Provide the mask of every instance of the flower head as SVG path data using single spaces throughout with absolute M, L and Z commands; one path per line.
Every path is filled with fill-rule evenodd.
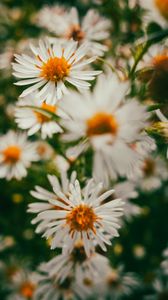
M 61 106 L 68 114 L 71 118 L 62 122 L 67 132 L 63 135 L 63 139 L 68 142 L 71 141 L 75 141 L 81 138 L 85 137 L 84 142 L 72 148 L 68 149 L 67 154 L 69 158 L 74 157 L 78 155 L 89 147 L 93 149 L 94 153 L 93 166 L 93 175 L 97 181 L 103 181 L 108 187 L 109 179 L 116 179 L 117 175 L 125 176 L 127 173 L 137 161 L 138 157 L 132 149 L 130 145 L 138 139 L 146 123 L 148 115 L 144 106 L 140 105 L 136 100 L 125 100 L 125 95 L 128 89 L 128 84 L 119 82 L 115 75 L 107 75 L 109 76 L 101 75 L 99 78 L 98 82 L 93 91 L 82 95 L 73 92 L 70 102 L 69 97 L 65 97 L 61 104 Z M 72 108 L 78 106 L 78 110 L 76 111 Z
M 166 0 L 147 0 L 149 1 L 144 0 L 140 0 L 140 4 L 146 11 L 146 13 L 145 18 L 146 22 L 152 21 L 150 22 L 156 22 L 160 24 L 162 26 L 166 27 L 166 26 L 168 19 L 168 1 Z
M 19 180 L 23 177 L 25 177 L 27 173 L 26 168 L 30 167 L 31 163 L 31 162 L 36 161 L 40 158 L 39 157 L 36 150 L 36 144 L 27 141 L 27 137 L 26 134 L 20 133 L 15 133 L 14 131 L 10 131 L 5 135 L 0 137 L 0 178 L 2 178 L 6 177 L 7 180 L 10 180 L 11 178 L 15 178 Z
M 32 94 L 28 96 L 23 100 L 18 101 L 17 106 L 15 110 L 15 120 L 18 125 L 21 129 L 27 129 L 28 131 L 28 135 L 31 135 L 35 133 L 39 130 L 41 130 L 41 135 L 44 140 L 47 136 L 51 138 L 53 134 L 57 133 L 61 133 L 63 131 L 62 129 L 56 120 L 53 120 L 53 116 L 55 117 L 66 118 L 66 114 L 58 107 L 60 106 L 46 104 L 46 102 L 42 101 L 43 100 L 37 98 L 35 93 Z
M 89 59 L 84 59 L 87 53 L 88 49 L 88 45 L 84 44 L 77 49 L 77 42 L 71 41 L 67 42 L 64 47 L 57 42 L 52 45 L 46 40 L 39 42 L 39 47 L 35 47 L 31 44 L 31 48 L 34 58 L 23 54 L 21 55 L 15 55 L 17 63 L 13 63 L 14 75 L 18 78 L 26 80 L 21 80 L 15 84 L 20 85 L 27 85 L 31 84 L 32 86 L 26 89 L 21 95 L 21 97 L 24 97 L 35 91 L 36 91 L 40 88 L 42 89 L 37 93 L 37 97 L 41 97 L 47 104 L 54 105 L 57 100 L 61 98 L 63 94 L 67 93 L 66 83 L 69 83 L 79 89 L 88 89 L 90 85 L 89 80 L 93 80 L 95 76 L 101 73 L 101 71 L 96 71 L 88 70 L 83 71 L 83 67 L 89 64 L 97 58 L 93 57 Z
M 55 278 L 59 281 L 63 281 L 68 277 L 69 277 L 73 269 L 74 274 L 74 278 L 77 280 L 80 278 L 89 278 L 94 281 L 95 280 L 101 278 L 105 275 L 109 267 L 109 263 L 108 259 L 104 256 L 100 254 L 95 252 L 91 253 L 90 257 L 88 258 L 85 252 L 82 241 L 78 241 L 74 246 L 73 250 L 70 254 L 68 253 L 64 254 L 64 253 L 57 256 L 50 260 L 46 265 L 46 269 L 49 272 L 50 276 L 55 276 Z
M 89 46 L 89 52 L 95 55 L 103 55 L 104 51 L 108 49 L 106 45 L 102 43 L 109 37 L 109 30 L 111 26 L 111 21 L 99 15 L 97 11 L 90 9 L 80 22 L 78 11 L 75 7 L 72 8 L 68 11 L 62 6 L 55 5 L 50 7 L 44 7 L 39 13 L 38 17 L 38 21 L 39 25 L 44 27 L 48 29 L 49 31 L 54 33 L 64 43 L 65 41 L 73 39 L 74 41 L 78 41 L 81 44 L 87 42 Z
M 38 279 L 38 286 L 35 293 L 35 299 L 43 299 L 40 297 L 45 297 L 46 300 L 65 299 L 65 300 L 80 299 L 86 299 L 90 292 L 88 289 L 88 286 L 85 285 L 77 282 L 78 281 L 74 280 L 72 272 L 70 272 L 69 276 L 65 278 L 65 279 L 61 281 L 57 279 L 56 275 L 51 275 L 48 269 L 48 263 L 43 263 L 39 268 L 37 277 Z
M 167 164 L 166 163 L 162 158 L 158 156 L 156 157 L 153 155 L 148 155 L 138 164 L 137 164 L 135 169 L 134 170 L 132 179 L 136 185 L 138 187 L 144 191 L 148 191 L 157 189 L 161 186 L 163 181 L 167 180 L 168 176 Z
M 94 249 L 96 244 L 100 246 L 105 252 L 106 248 L 105 244 L 111 244 L 110 239 L 111 238 L 118 235 L 118 217 L 122 216 L 123 202 L 119 199 L 113 200 L 106 204 L 102 204 L 102 201 L 108 197 L 114 192 L 111 190 L 101 194 L 102 184 L 94 184 L 92 179 L 89 181 L 84 190 L 81 189 L 78 179 L 74 183 L 70 183 L 68 193 L 65 194 L 61 192 L 58 186 L 56 177 L 49 176 L 55 195 L 55 199 L 53 198 L 53 194 L 46 192 L 41 193 L 42 189 L 37 188 L 37 191 L 32 192 L 32 195 L 39 199 L 47 199 L 49 203 L 44 205 L 41 212 L 40 212 L 34 222 L 40 222 L 44 225 L 43 229 L 46 229 L 44 235 L 47 239 L 52 237 L 51 249 L 55 249 L 61 242 L 63 247 L 64 253 L 71 253 L 74 245 L 78 240 L 82 240 L 86 254 L 89 256 Z M 32 204 L 29 211 L 33 212 L 32 207 L 37 207 L 37 212 L 40 207 L 39 203 L 34 203 L 34 205 Z
M 105 295 L 109 297 L 109 299 L 115 299 L 117 300 L 124 296 L 128 296 L 131 295 L 134 290 L 138 288 L 139 284 L 139 281 L 136 274 L 131 272 L 125 272 L 123 266 L 120 265 L 117 269 L 111 268 L 110 267 L 106 275 L 103 279 L 102 282 L 102 286 L 100 286 L 99 291 L 103 293 L 104 297 Z

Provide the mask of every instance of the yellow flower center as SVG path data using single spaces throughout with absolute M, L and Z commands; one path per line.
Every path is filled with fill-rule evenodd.
M 67 224 L 70 226 L 70 233 L 72 233 L 72 234 L 76 231 L 80 232 L 85 231 L 91 230 L 95 233 L 95 229 L 94 224 L 98 219 L 97 215 L 94 212 L 92 208 L 86 205 L 82 204 L 80 204 L 80 205 L 74 208 L 73 208 L 71 212 L 67 214 L 66 219 Z
M 28 298 L 32 298 L 35 288 L 35 285 L 30 282 L 26 281 L 28 282 L 24 282 L 21 286 L 20 289 L 20 293 L 23 297 Z
M 165 51 L 162 51 L 164 52 L 157 55 L 153 58 L 153 63 L 154 67 L 158 70 L 160 70 L 168 72 L 168 53 L 165 49 Z
M 49 121 L 50 119 L 51 118 L 47 116 L 42 113 L 38 112 L 35 112 L 35 114 L 39 123 L 44 123 Z M 41 106 L 41 108 L 47 111 L 52 113 L 56 113 L 57 107 L 55 106 L 49 105 L 44 102 Z
M 58 58 L 60 57 L 50 57 L 46 63 L 45 62 L 41 68 L 41 72 L 40 76 L 48 80 L 49 81 L 57 82 L 64 79 L 67 75 L 68 76 L 71 66 L 68 62 L 64 57 Z
M 72 39 L 79 42 L 84 39 L 85 34 L 82 30 L 80 26 L 78 24 L 74 25 L 76 24 L 73 25 L 70 27 L 65 35 L 65 38 L 69 39 L 73 38 Z
M 168 20 L 168 0 L 155 0 L 155 3 L 159 11 L 164 18 Z
M 116 120 L 114 116 L 110 114 L 103 112 L 104 113 L 99 112 L 101 113 L 96 113 L 94 116 L 87 120 L 87 135 L 90 136 L 94 135 L 111 134 L 115 135 L 116 134 L 118 129 L 118 125 Z
M 4 161 L 7 163 L 15 163 L 20 159 L 21 153 L 21 148 L 18 146 L 12 145 L 8 147 L 2 152 L 4 156 Z

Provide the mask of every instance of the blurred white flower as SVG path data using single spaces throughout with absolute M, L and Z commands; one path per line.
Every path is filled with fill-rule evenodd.
M 71 273 L 73 269 L 75 279 L 78 281 L 80 277 L 81 278 L 89 278 L 94 281 L 95 279 L 99 279 L 103 277 L 106 273 L 109 267 L 109 263 L 108 259 L 104 256 L 98 253 L 94 252 L 91 254 L 89 258 L 85 255 L 85 250 L 81 241 L 78 241 L 74 246 L 74 248 L 71 254 L 62 254 L 58 255 L 52 259 L 46 264 L 46 268 L 51 276 L 55 276 L 56 280 L 64 281 Z
M 105 54 L 103 53 L 109 49 L 103 42 L 109 37 L 109 30 L 111 26 L 111 22 L 107 19 L 99 15 L 99 14 L 96 10 L 90 9 L 80 22 L 79 14 L 77 10 L 74 6 L 69 10 L 67 10 L 62 6 L 55 5 L 50 7 L 48 6 L 42 8 L 38 15 L 38 24 L 43 27 L 54 33 L 63 43 L 68 40 L 72 39 L 79 42 L 81 44 L 85 42 L 89 43 L 89 49 L 92 54 L 99 56 Z
M 15 178 L 19 180 L 27 175 L 27 168 L 31 166 L 31 162 L 39 160 L 39 156 L 38 156 L 36 147 L 36 143 L 29 142 L 27 139 L 27 135 L 24 133 L 17 133 L 13 131 L 9 131 L 7 134 L 0 137 L 0 178 L 5 178 L 8 180 Z
M 83 243 L 87 256 L 90 256 L 91 252 L 94 250 L 96 242 L 105 252 L 106 248 L 105 244 L 111 245 L 110 237 L 118 236 L 118 230 L 120 226 L 118 223 L 123 210 L 123 202 L 119 199 L 112 200 L 106 204 L 101 204 L 103 200 L 110 196 L 115 190 L 110 190 L 102 194 L 101 192 L 102 188 L 102 184 L 95 184 L 93 179 L 89 180 L 84 190 L 82 191 L 78 180 L 69 184 L 69 193 L 63 193 L 59 185 L 56 177 L 49 175 L 49 179 L 54 191 L 55 195 L 46 191 L 40 187 L 36 187 L 36 191 L 32 191 L 31 194 L 36 198 L 42 200 L 48 200 L 48 203 L 43 204 L 39 203 L 34 203 L 29 206 L 29 212 L 34 212 L 39 213 L 33 223 L 40 222 L 42 223 L 38 226 L 38 231 L 44 230 L 47 226 L 48 228 L 43 235 L 47 238 L 52 238 L 51 244 L 51 248 L 55 249 L 61 242 L 63 247 L 63 253 L 72 252 L 75 243 L 81 239 Z M 41 209 L 40 213 L 37 212 Z
M 9 288 L 10 292 L 6 299 L 9 300 L 21 300 L 30 299 L 35 300 L 35 292 L 37 285 L 38 282 L 36 273 L 33 273 L 28 270 L 20 269 L 13 275 L 13 279 L 11 283 L 9 284 Z
M 141 157 L 140 153 L 136 153 L 131 146 L 141 136 L 140 132 L 144 129 L 148 115 L 145 107 L 140 104 L 135 100 L 125 100 L 125 95 L 128 89 L 128 83 L 121 83 L 115 75 L 108 74 L 110 76 L 101 75 L 96 86 L 95 85 L 94 91 L 83 94 L 72 92 L 70 97 L 65 97 L 61 104 L 61 106 L 72 119 L 65 120 L 62 124 L 68 132 L 63 135 L 63 140 L 68 142 L 72 141 L 76 141 L 82 138 L 83 142 L 74 147 L 70 148 L 67 152 L 67 157 L 71 159 L 80 154 L 90 146 L 94 152 L 93 163 L 93 175 L 98 182 L 103 181 L 107 186 L 110 179 L 116 179 L 118 175 L 125 176 L 133 166 Z M 74 110 L 75 106 L 79 109 Z
M 115 300 L 121 299 L 124 296 L 128 296 L 132 294 L 134 290 L 138 288 L 140 283 L 138 278 L 136 274 L 131 272 L 125 272 L 123 266 L 119 266 L 117 269 L 111 268 L 109 268 L 109 269 L 105 277 L 105 279 L 104 277 L 101 284 L 100 282 L 96 290 L 98 294 L 102 294 L 102 298 L 99 299 L 105 299 L 105 297 L 108 297 L 108 299 Z
M 36 92 L 32 94 L 19 101 L 18 102 L 15 111 L 15 120 L 18 125 L 19 128 L 28 130 L 28 135 L 32 135 L 36 133 L 36 132 L 40 130 L 42 138 L 44 139 L 48 137 L 51 138 L 53 134 L 63 132 L 63 131 L 59 124 L 53 117 L 67 118 L 66 114 L 58 107 L 60 106 L 46 104 L 46 103 L 36 96 Z M 52 115 L 49 114 L 51 113 Z
M 163 71 L 164 71 L 168 72 L 168 48 L 166 44 L 165 43 L 163 44 L 158 44 L 152 45 L 143 57 L 143 58 L 139 63 L 137 69 L 145 68 L 149 68 L 149 70 L 153 70 L 158 72 Z
M 147 22 L 156 22 L 162 26 L 165 27 L 167 26 L 168 16 L 168 1 L 166 0 L 139 0 L 141 6 L 146 10 L 146 14 L 144 20 Z
M 84 59 L 87 53 L 89 44 L 85 43 L 77 49 L 78 43 L 73 41 L 68 41 L 64 47 L 57 42 L 51 45 L 47 39 L 45 41 L 39 40 L 39 47 L 37 47 L 30 45 L 31 49 L 33 53 L 33 57 L 24 54 L 20 55 L 15 55 L 16 61 L 13 65 L 14 72 L 13 74 L 21 80 L 16 83 L 16 85 L 32 85 L 28 88 L 19 96 L 24 97 L 30 94 L 35 91 L 37 91 L 37 97 L 41 98 L 46 101 L 47 104 L 54 105 L 58 99 L 62 98 L 63 94 L 67 94 L 68 90 L 65 83 L 69 83 L 79 89 L 88 89 L 90 85 L 89 81 L 95 79 L 95 76 L 101 73 L 101 71 L 83 70 L 84 67 L 94 61 L 96 58 L 95 56 L 88 59 Z M 37 90 L 41 87 L 40 91 Z
M 35 292 L 35 300 L 54 300 L 58 299 L 69 300 L 75 299 L 73 300 L 82 299 L 86 299 L 87 297 L 90 293 L 90 289 L 88 289 L 88 286 L 77 282 L 73 279 L 73 273 L 63 281 L 62 282 L 58 281 L 56 277 L 55 276 L 51 276 L 48 271 L 48 267 L 46 263 L 43 263 L 39 268 L 39 272 L 37 276 L 38 282 L 38 286 Z
M 157 157 L 152 156 L 148 156 L 144 158 L 144 159 L 139 165 L 135 170 L 134 168 L 134 174 L 132 178 L 137 187 L 144 191 L 150 191 L 156 189 L 157 189 L 162 185 L 163 181 L 167 180 L 168 178 L 168 171 L 167 164 L 161 157 L 157 156 Z
M 37 153 L 38 153 L 40 159 L 43 160 L 51 160 L 54 156 L 55 153 L 53 147 L 48 143 L 44 141 L 37 141 L 36 144 Z

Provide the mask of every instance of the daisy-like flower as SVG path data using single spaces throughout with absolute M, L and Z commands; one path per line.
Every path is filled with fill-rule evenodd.
M 143 60 L 141 60 L 138 66 L 138 69 L 145 68 L 151 72 L 151 70 L 157 72 L 168 72 L 168 47 L 162 44 L 158 44 L 150 47 L 147 53 L 143 56 Z
M 102 281 L 102 282 L 101 286 L 99 283 L 99 289 L 97 286 L 97 292 L 103 295 L 103 299 L 108 296 L 108 299 L 116 300 L 120 299 L 124 296 L 128 296 L 132 294 L 135 289 L 137 289 L 140 283 L 138 279 L 136 274 L 131 272 L 125 272 L 123 266 L 119 266 L 117 269 L 109 268 L 109 269 Z
M 168 16 L 168 1 L 166 0 L 140 0 L 140 4 L 146 11 L 146 21 L 149 22 L 156 22 L 160 24 L 160 25 L 165 27 L 167 26 Z
M 128 88 L 128 84 L 119 82 L 118 78 L 114 75 L 108 75 L 110 76 L 101 75 L 93 92 L 89 92 L 84 95 L 81 95 L 74 92 L 71 95 L 71 100 L 69 97 L 65 98 L 61 105 L 71 118 L 63 123 L 63 125 L 68 132 L 63 135 L 63 139 L 68 142 L 77 140 L 83 138 L 83 142 L 67 151 L 67 156 L 72 159 L 90 146 L 94 152 L 93 165 L 93 175 L 97 181 L 103 181 L 107 186 L 110 179 L 116 179 L 118 175 L 125 176 L 127 173 L 141 156 L 131 148 L 131 144 L 135 142 L 140 137 L 140 133 L 145 126 L 148 115 L 144 106 L 140 105 L 136 100 L 125 100 L 124 98 Z M 78 106 L 78 111 L 72 108 Z
M 47 190 L 41 187 L 37 186 L 36 186 L 34 191 L 31 192 L 31 195 L 41 201 L 42 202 L 33 203 L 29 204 L 28 208 L 28 212 L 32 213 L 36 213 L 38 214 L 45 211 L 46 210 L 51 210 L 55 209 L 56 210 L 60 210 L 61 208 L 56 200 L 60 200 L 60 196 L 59 198 L 55 193 L 47 191 Z M 58 190 L 63 194 L 68 195 L 69 193 L 69 185 L 74 183 L 76 179 L 76 172 L 72 172 L 70 179 L 68 177 L 66 171 L 61 170 L 63 171 L 60 172 L 61 178 L 60 183 L 58 179 L 58 178 L 54 176 L 48 176 L 48 179 L 54 190 L 55 186 L 57 191 Z M 39 222 L 38 218 L 34 218 L 32 221 L 32 224 L 36 224 L 38 221 L 38 225 L 36 229 L 36 233 L 40 233 L 43 232 L 46 228 L 47 230 L 48 220 L 42 220 L 39 224 Z M 53 184 L 53 179 L 54 181 L 54 187 Z
M 9 131 L 6 135 L 0 137 L 0 178 L 5 178 L 8 180 L 15 178 L 19 180 L 27 175 L 27 168 L 31 166 L 31 162 L 36 161 L 40 158 L 39 157 L 36 150 L 36 143 L 29 142 L 27 139 L 27 135 L 22 133 L 17 133 L 13 131 Z
M 45 141 L 37 141 L 36 144 L 37 153 L 38 153 L 40 159 L 45 161 L 50 160 L 54 157 L 55 153 L 53 148 L 50 144 Z
M 100 56 L 104 54 L 104 51 L 108 51 L 108 47 L 102 43 L 109 37 L 109 30 L 111 26 L 111 21 L 99 15 L 97 11 L 92 9 L 88 10 L 87 14 L 83 18 L 80 22 L 80 20 L 78 12 L 76 8 L 74 7 L 69 10 L 65 10 L 65 8 L 57 5 L 52 7 L 44 7 L 40 12 L 38 17 L 38 21 L 39 25 L 45 27 L 51 32 L 52 32 L 60 39 L 64 42 L 71 39 L 77 41 L 81 44 L 85 42 L 89 43 L 89 49 L 92 54 Z
M 88 286 L 78 283 L 73 279 L 73 274 L 69 275 L 65 280 L 61 282 L 57 280 L 56 276 L 51 276 L 48 271 L 48 267 L 47 264 L 43 263 L 39 268 L 39 272 L 37 276 L 38 282 L 38 286 L 35 292 L 35 300 L 54 300 L 58 299 L 69 300 L 75 299 L 73 300 L 82 299 L 86 299 L 89 294 L 90 294 L 90 289 L 89 291 Z
M 35 93 L 33 93 L 25 98 L 25 99 L 19 101 L 15 110 L 15 120 L 18 125 L 19 128 L 28 130 L 28 135 L 32 135 L 38 131 L 40 130 L 41 131 L 41 135 L 43 139 L 49 137 L 51 138 L 53 134 L 63 132 L 63 130 L 55 119 L 53 121 L 53 116 L 56 117 L 64 118 L 68 117 L 66 115 L 58 106 L 54 105 L 49 105 L 47 104 L 37 97 Z
M 15 55 L 17 63 L 13 63 L 14 75 L 21 80 L 15 84 L 18 85 L 32 85 L 28 88 L 19 96 L 24 97 L 35 91 L 41 88 L 39 92 L 37 92 L 37 97 L 39 97 L 46 101 L 46 104 L 54 105 L 58 99 L 60 99 L 64 94 L 68 92 L 67 88 L 65 83 L 69 83 L 79 89 L 88 89 L 90 85 L 89 80 L 93 80 L 95 76 L 101 73 L 101 71 L 83 70 L 84 67 L 94 61 L 96 58 L 95 56 L 88 59 L 84 59 L 84 58 L 88 51 L 88 46 L 86 43 L 81 46 L 77 49 L 77 42 L 71 41 L 67 42 L 65 46 L 61 46 L 59 42 L 57 42 L 52 45 L 47 40 L 39 42 L 39 48 L 32 45 L 30 46 L 33 53 L 33 57 L 24 54 L 20 55 Z
M 144 191 L 148 191 L 158 189 L 162 184 L 162 182 L 168 179 L 168 171 L 166 163 L 161 157 L 157 156 L 157 157 L 152 156 L 148 156 L 144 158 L 144 159 L 140 164 L 135 167 L 138 167 L 134 169 L 134 174 L 132 179 L 136 185 L 138 187 L 142 190 Z
M 33 222 L 42 222 L 39 229 L 44 229 L 48 227 L 44 235 L 47 238 L 52 238 L 51 247 L 53 249 L 58 247 L 59 243 L 62 243 L 64 253 L 68 253 L 72 252 L 74 246 L 77 241 L 81 239 L 83 243 L 87 256 L 89 256 L 95 247 L 95 243 L 100 246 L 106 252 L 106 248 L 105 244 L 111 244 L 109 237 L 113 238 L 114 236 L 118 236 L 118 218 L 122 215 L 123 203 L 121 199 L 116 199 L 111 201 L 106 204 L 101 204 L 101 202 L 111 195 L 115 190 L 110 190 L 100 195 L 102 188 L 102 184 L 94 184 L 93 180 L 90 180 L 83 191 L 81 188 L 78 180 L 77 180 L 69 185 L 69 194 L 64 194 L 58 186 L 58 181 L 55 176 L 49 176 L 55 194 L 55 198 L 51 193 L 47 192 L 41 188 L 36 187 L 36 191 L 32 191 L 32 195 L 38 199 L 47 200 L 50 202 L 43 205 L 41 211 Z M 33 205 L 38 211 L 42 203 L 33 203 L 30 208 L 29 211 L 33 212 Z
M 81 278 L 89 278 L 93 280 L 97 278 L 102 278 L 106 273 L 109 267 L 109 263 L 108 259 L 104 256 L 98 253 L 94 252 L 91 254 L 89 258 L 87 257 L 84 249 L 82 241 L 78 241 L 75 245 L 73 250 L 71 254 L 64 254 L 64 253 L 57 256 L 52 259 L 46 264 L 46 268 L 47 268 L 50 275 L 51 276 L 55 276 L 58 280 L 63 281 L 69 276 L 73 269 L 74 274 L 74 278 L 75 277 L 77 281 Z
M 13 281 L 9 286 L 10 293 L 8 297 L 7 295 L 7 300 L 25 300 L 30 299 L 35 300 L 34 294 L 37 286 L 38 280 L 37 282 L 37 277 L 36 273 L 33 273 L 28 270 L 21 270 L 17 272 L 13 275 Z

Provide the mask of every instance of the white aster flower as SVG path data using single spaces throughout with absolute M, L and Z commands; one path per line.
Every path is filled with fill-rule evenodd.
M 83 18 L 80 22 L 80 20 L 78 12 L 76 8 L 74 7 L 69 10 L 65 10 L 65 8 L 61 6 L 55 5 L 57 6 L 45 7 L 40 11 L 38 18 L 39 22 L 38 20 L 39 25 L 44 27 L 48 29 L 49 31 L 54 33 L 62 42 L 72 39 L 79 42 L 81 44 L 85 42 L 89 43 L 89 49 L 92 54 L 100 56 L 104 54 L 104 51 L 108 51 L 108 47 L 102 43 L 109 37 L 109 30 L 111 26 L 111 21 L 99 15 L 97 11 L 92 9 L 88 10 L 87 14 Z
M 83 142 L 67 151 L 67 156 L 72 159 L 90 146 L 94 152 L 93 165 L 93 175 L 98 182 L 103 181 L 107 186 L 110 179 L 116 179 L 118 175 L 125 176 L 141 155 L 137 153 L 131 148 L 131 144 L 140 138 L 140 133 L 145 126 L 148 115 L 145 108 L 135 100 L 125 100 L 125 95 L 128 89 L 128 83 L 121 83 L 116 76 L 110 74 L 109 76 L 101 75 L 93 92 L 89 92 L 83 95 L 74 92 L 71 94 L 71 98 L 67 97 L 61 102 L 61 106 L 68 114 L 71 118 L 63 123 L 63 125 L 68 132 L 63 135 L 63 139 L 68 142 L 78 140 L 83 138 Z M 72 109 L 78 106 L 77 110 Z
M 46 264 L 46 268 L 51 276 L 53 276 L 62 282 L 63 281 L 71 274 L 71 273 L 73 269 L 75 279 L 78 281 L 84 278 L 89 278 L 94 281 L 96 279 L 102 278 L 106 273 L 109 267 L 109 263 L 108 259 L 104 256 L 100 254 L 95 252 L 91 253 L 89 259 L 86 255 L 85 250 L 81 241 L 78 241 L 75 245 L 73 250 L 71 254 L 62 254 L 58 255 L 52 259 Z
M 166 0 L 140 0 L 140 4 L 145 10 L 146 8 L 146 21 L 149 22 L 156 22 L 160 24 L 160 25 L 165 27 L 167 26 L 168 16 L 168 1 Z
M 149 70 L 153 70 L 156 72 L 160 72 L 160 71 L 164 72 L 168 72 L 168 47 L 164 44 L 154 44 L 156 45 L 152 45 L 143 57 L 143 58 L 139 63 L 138 65 L 138 69 L 145 68 L 149 68 Z
M 44 139 L 48 137 L 51 138 L 53 134 L 63 132 L 63 130 L 55 119 L 53 121 L 53 117 L 67 118 L 66 114 L 58 107 L 60 106 L 46 104 L 46 103 L 37 97 L 35 93 L 32 94 L 19 101 L 18 102 L 15 111 L 15 120 L 18 125 L 19 128 L 28 130 L 28 135 L 32 135 L 38 131 L 39 131 L 40 129 L 42 138 Z
M 35 296 L 34 298 L 36 288 L 38 282 L 36 273 L 33 273 L 28 270 L 21 269 L 20 271 L 19 271 L 14 274 L 12 283 L 10 283 L 9 288 L 10 292 L 6 299 L 9 300 L 23 300 L 30 299 L 35 300 Z
M 37 275 L 38 281 L 38 286 L 35 292 L 35 300 L 56 300 L 61 299 L 66 300 L 70 300 L 74 299 L 75 300 L 82 299 L 86 299 L 90 292 L 89 290 L 88 292 L 88 287 L 81 284 L 78 284 L 73 278 L 72 274 L 63 281 L 62 282 L 58 281 L 56 277 L 49 274 L 47 265 L 48 264 L 44 263 L 39 267 L 39 274 Z
M 105 297 L 108 297 L 108 299 L 116 300 L 120 299 L 124 296 L 128 296 L 132 294 L 135 289 L 137 289 L 140 283 L 138 279 L 136 274 L 131 272 L 125 272 L 123 266 L 119 266 L 117 269 L 111 268 L 110 267 L 106 275 L 103 279 L 101 285 L 99 282 L 99 285 L 96 290 L 98 294 L 102 294 L 103 295 L 101 299 L 105 299 Z
M 41 88 L 39 92 L 37 92 L 37 97 L 43 99 L 48 104 L 54 105 L 58 99 L 60 99 L 64 94 L 68 92 L 67 88 L 65 83 L 69 83 L 79 89 L 88 89 L 90 85 L 89 80 L 93 80 L 95 76 L 101 73 L 101 71 L 83 70 L 84 67 L 94 61 L 96 58 L 95 56 L 88 59 L 84 59 L 85 55 L 86 55 L 88 50 L 88 46 L 86 43 L 81 46 L 77 49 L 77 42 L 71 41 L 67 42 L 66 46 L 62 48 L 59 42 L 54 43 L 52 46 L 47 40 L 43 41 L 41 40 L 38 47 L 31 45 L 30 46 L 33 53 L 33 57 L 24 54 L 20 55 L 15 55 L 17 63 L 13 63 L 14 75 L 21 80 L 15 84 L 18 85 L 32 85 L 28 88 L 19 96 L 24 97 Z
M 5 178 L 8 180 L 15 178 L 19 180 L 27 175 L 27 168 L 31 166 L 31 162 L 36 161 L 39 159 L 36 149 L 36 143 L 29 142 L 27 139 L 27 135 L 24 133 L 17 133 L 13 131 L 9 131 L 7 134 L 0 137 L 0 178 Z
M 102 188 L 102 184 L 94 184 L 92 179 L 88 182 L 84 190 L 82 191 L 78 180 L 77 180 L 69 185 L 69 194 L 64 194 L 58 186 L 58 179 L 54 176 L 48 176 L 53 187 L 55 198 L 52 194 L 36 186 L 36 191 L 32 191 L 32 195 L 38 199 L 49 201 L 42 207 L 41 203 L 37 203 L 31 204 L 29 211 L 32 212 L 37 207 L 36 213 L 37 211 L 38 213 L 41 206 L 41 211 L 33 222 L 42 222 L 43 227 L 41 224 L 39 230 L 47 228 L 44 235 L 47 238 L 52 238 L 51 247 L 53 250 L 62 242 L 64 254 L 72 252 L 74 246 L 77 241 L 81 239 L 83 243 L 87 255 L 89 256 L 94 249 L 96 243 L 106 252 L 106 248 L 105 244 L 111 244 L 109 237 L 113 238 L 114 236 L 118 236 L 118 218 L 122 215 L 123 203 L 120 198 L 113 200 L 106 204 L 101 204 L 101 202 L 111 195 L 115 190 L 110 190 L 100 195 Z
M 41 202 L 30 203 L 28 207 L 28 212 L 33 213 L 39 213 L 51 209 L 61 209 L 61 207 L 57 201 L 58 200 L 60 200 L 60 196 L 59 198 L 55 193 L 47 191 L 47 190 L 41 187 L 37 186 L 36 186 L 34 191 L 31 192 L 31 195 L 41 201 Z M 61 182 L 59 182 L 58 178 L 54 176 L 48 176 L 48 179 L 54 190 L 55 186 L 57 191 L 58 190 L 63 194 L 68 195 L 69 193 L 69 185 L 74 183 L 76 179 L 76 172 L 74 171 L 71 175 L 70 180 L 68 177 L 66 172 L 65 171 L 61 171 L 60 173 L 61 177 Z M 40 233 L 44 231 L 47 228 L 48 220 L 42 220 L 38 225 L 36 229 L 36 233 Z M 35 219 L 33 219 L 32 223 L 35 224 L 39 221 L 36 217 Z M 61 203 L 64 203 L 63 199 Z M 53 179 L 54 181 L 54 187 L 53 184 Z
M 53 148 L 50 144 L 45 141 L 37 141 L 36 144 L 37 153 L 38 153 L 40 159 L 46 161 L 50 160 L 54 157 L 55 153 Z
M 159 156 L 155 157 L 153 156 L 148 156 L 144 158 L 144 159 L 140 164 L 135 167 L 138 167 L 134 169 L 134 171 L 132 179 L 136 185 L 138 187 L 142 190 L 145 191 L 149 191 L 157 189 L 162 185 L 162 182 L 168 179 L 168 171 L 166 162 L 160 157 Z

